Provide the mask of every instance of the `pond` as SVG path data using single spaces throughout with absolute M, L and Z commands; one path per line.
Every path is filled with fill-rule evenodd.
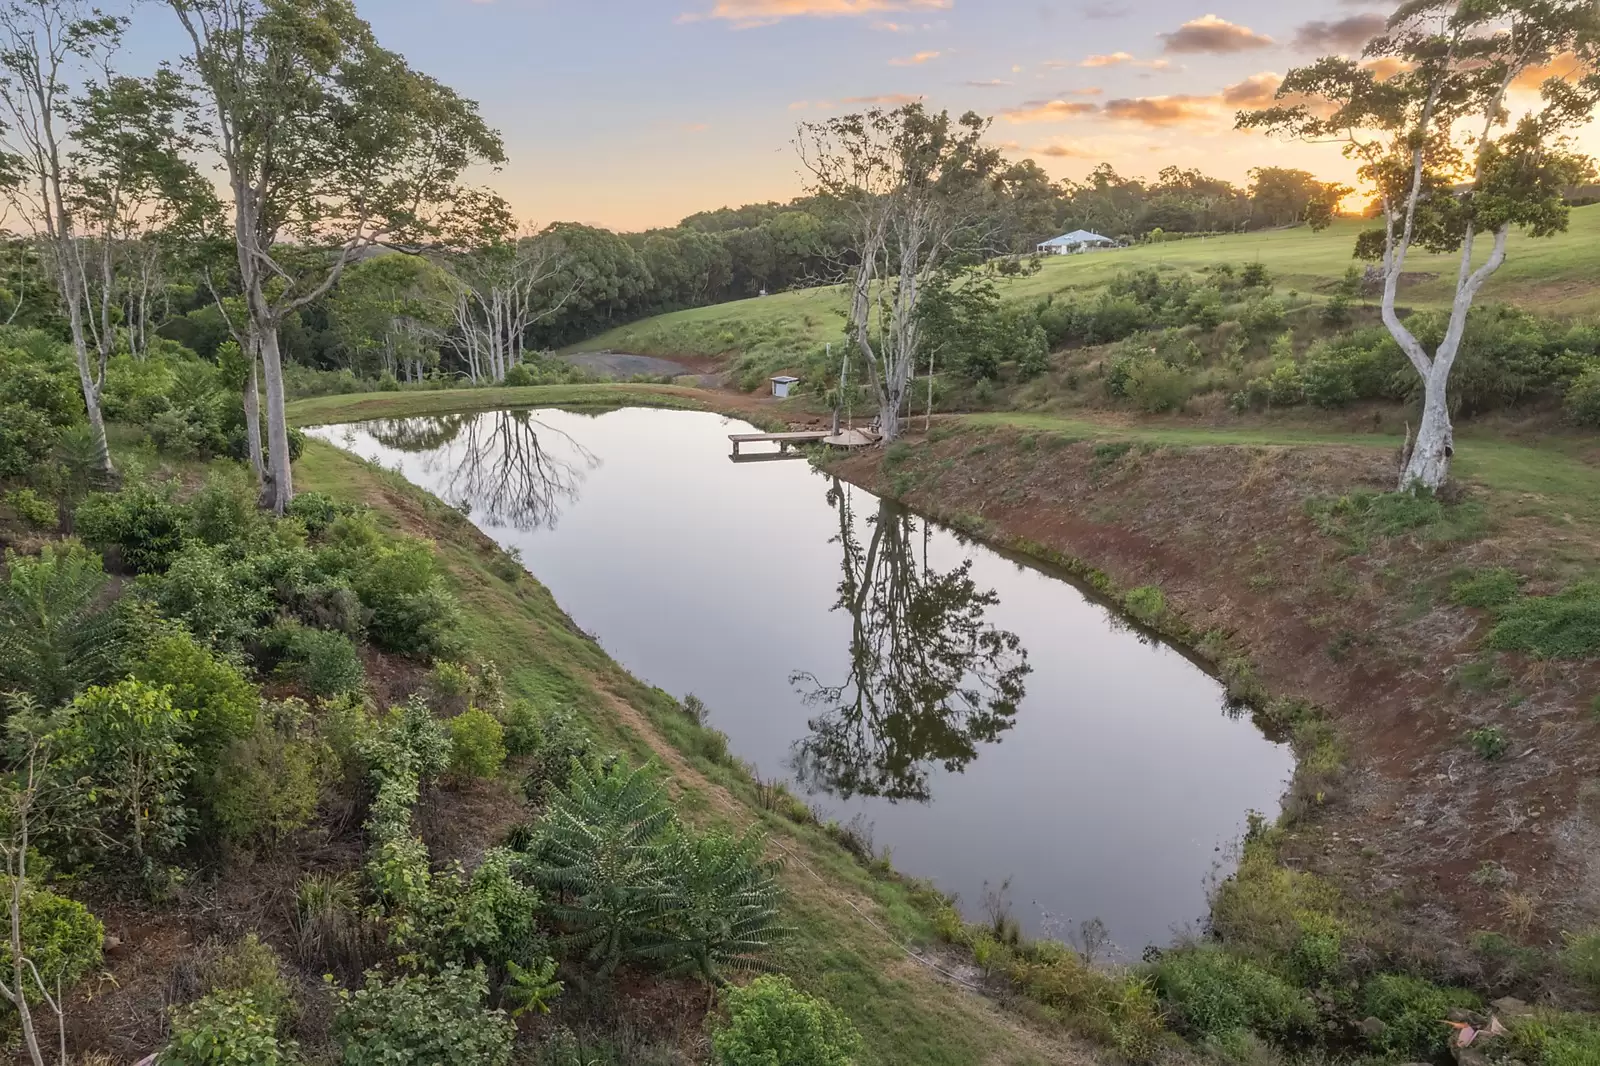
M 1292 769 L 1292 754 L 1229 706 L 1220 684 L 1177 651 L 1137 631 L 1063 578 L 997 552 L 797 461 L 731 462 L 728 435 L 754 428 L 713 414 L 630 408 L 596 414 L 559 410 L 502 411 L 318 428 L 310 433 L 395 470 L 454 505 L 521 559 L 579 625 L 638 677 L 680 697 L 695 693 L 736 754 L 768 778 L 781 778 L 830 817 L 862 827 L 903 873 L 931 880 L 977 919 L 1001 887 L 1028 933 L 1067 937 L 1097 918 L 1125 956 L 1203 920 L 1210 883 L 1226 872 L 1250 810 L 1273 814 Z

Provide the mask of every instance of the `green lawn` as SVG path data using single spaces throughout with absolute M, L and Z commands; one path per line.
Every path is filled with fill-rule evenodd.
M 1561 525 L 1600 522 L 1600 466 L 1570 452 L 1563 440 L 1537 446 L 1472 433 L 1469 428 L 1458 433 L 1455 474 L 1490 490 L 1509 515 L 1534 515 Z M 1177 446 L 1233 445 L 1348 445 L 1398 450 L 1403 439 L 1390 435 L 1329 432 L 1294 428 L 1249 427 L 1225 428 L 1154 423 L 1131 424 L 1114 420 L 1014 412 L 961 415 L 962 421 L 979 425 L 1004 425 L 1083 438 L 1106 440 L 1137 440 Z
M 286 409 L 289 423 L 300 426 L 355 422 L 373 419 L 425 416 L 513 407 L 557 406 L 614 407 L 633 405 L 706 409 L 714 394 L 674 386 L 622 384 L 593 384 L 379 392 L 321 396 L 291 402 Z
M 1320 292 L 1335 283 L 1351 265 L 1355 236 L 1373 223 L 1347 219 L 1320 233 L 1300 228 L 1141 246 L 1117 251 L 1048 259 L 1038 275 L 1002 282 L 1001 293 L 1012 299 L 1037 298 L 1052 294 L 1087 294 L 1099 289 L 1120 271 L 1152 266 L 1194 269 L 1219 262 L 1244 263 L 1259 260 L 1273 272 L 1281 291 Z M 570 347 L 568 351 L 614 350 L 661 356 L 793 351 L 797 357 L 806 348 L 842 339 L 844 301 L 841 288 L 830 287 L 795 291 L 666 314 L 622 326 Z M 1600 288 L 1591 280 L 1600 275 L 1600 204 L 1572 210 L 1570 231 L 1545 241 L 1514 234 L 1507 263 L 1486 286 L 1480 299 L 1564 314 L 1600 313 Z M 1415 253 L 1407 262 L 1408 273 L 1440 275 L 1437 279 L 1420 279 L 1402 288 L 1401 302 L 1414 308 L 1448 304 L 1456 258 Z

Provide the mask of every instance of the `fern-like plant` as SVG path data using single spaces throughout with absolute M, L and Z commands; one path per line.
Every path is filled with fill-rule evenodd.
M 117 613 L 102 600 L 108 581 L 100 557 L 72 539 L 56 545 L 46 545 L 38 557 L 6 551 L 7 578 L 0 582 L 0 687 L 27 692 L 47 707 L 66 701 L 85 685 L 108 679 L 127 647 Z
M 527 873 L 546 894 L 548 910 L 564 929 L 558 946 L 579 953 L 597 968 L 599 978 L 606 979 L 623 960 L 660 953 L 659 920 L 669 908 L 666 880 L 669 848 L 664 837 L 676 820 L 652 764 L 633 769 L 620 760 L 602 768 L 575 762 L 566 788 L 552 797 L 531 850 Z
M 704 835 L 682 828 L 668 842 L 667 855 L 669 919 L 665 924 L 661 954 L 671 961 L 671 970 L 695 972 L 709 982 L 719 981 L 719 970 L 762 970 L 761 956 L 789 931 L 779 921 L 780 890 L 775 879 L 776 867 L 763 859 L 764 837 L 754 826 L 741 837 L 717 830 Z

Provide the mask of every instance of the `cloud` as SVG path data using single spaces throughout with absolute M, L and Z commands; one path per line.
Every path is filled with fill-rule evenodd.
M 1098 111 L 1097 105 L 1081 101 L 1055 100 L 1028 101 L 1019 107 L 1001 112 L 1001 117 L 1012 124 L 1065 121 Z
M 1373 73 L 1377 81 L 1382 82 L 1411 68 L 1411 64 L 1401 60 L 1389 57 L 1362 61 L 1360 67 Z
M 1128 52 L 1119 51 L 1112 53 L 1091 55 L 1079 62 L 1078 66 L 1091 69 L 1127 65 L 1151 69 L 1166 69 L 1171 63 L 1165 59 L 1140 60 Z
M 1159 35 L 1165 44 L 1165 50 L 1171 53 L 1197 53 L 1228 54 L 1269 47 L 1274 44 L 1273 38 L 1257 33 L 1248 27 L 1232 23 L 1213 14 L 1208 14 L 1185 23 L 1175 31 Z
M 1274 72 L 1262 72 L 1232 85 L 1225 87 L 1220 95 L 1221 103 L 1229 107 L 1240 108 L 1265 108 L 1274 105 L 1276 92 L 1282 83 L 1282 78 Z
M 943 54 L 939 51 L 921 51 L 910 56 L 893 58 L 888 61 L 890 66 L 911 66 L 920 65 L 937 59 Z
M 907 24 L 884 20 L 877 20 L 872 23 L 870 28 L 876 31 L 895 33 L 906 33 L 914 31 L 914 27 Z
M 1011 86 L 1014 82 L 998 79 L 989 79 L 987 80 L 968 80 L 964 82 L 965 86 L 973 88 L 994 88 Z
M 1293 41 L 1294 48 L 1310 51 L 1329 49 L 1351 52 L 1357 51 L 1369 40 L 1386 29 L 1387 21 L 1385 15 L 1374 13 L 1364 13 L 1333 21 L 1312 21 L 1302 24 L 1296 31 Z
M 712 20 L 725 20 L 742 29 L 772 24 L 789 18 L 808 17 L 826 18 L 839 17 L 858 17 L 886 13 L 951 9 L 955 0 L 717 0 L 709 11 L 681 13 L 677 21 L 684 23 Z
M 1089 158 L 1089 154 L 1080 148 L 1070 145 L 1056 143 L 1039 146 L 1029 149 L 1030 154 L 1059 158 Z
M 1108 101 L 1104 107 L 1104 114 L 1113 120 L 1163 127 L 1209 121 L 1215 117 L 1214 106 L 1218 98 L 1186 95 L 1170 95 L 1116 99 Z
M 1553 58 L 1549 63 L 1526 69 L 1513 80 L 1512 89 L 1537 93 L 1545 81 L 1551 78 L 1558 78 L 1569 81 L 1589 73 L 1588 68 L 1571 52 L 1567 52 Z

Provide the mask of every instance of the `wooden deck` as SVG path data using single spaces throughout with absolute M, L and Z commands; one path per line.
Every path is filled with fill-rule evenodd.
M 877 442 L 877 436 L 860 430 L 848 430 L 835 437 L 827 430 L 729 434 L 734 458 L 739 458 L 741 445 L 750 443 L 771 442 L 779 444 L 779 455 L 786 453 L 792 445 L 820 443 L 826 443 L 844 447 L 858 447 Z

